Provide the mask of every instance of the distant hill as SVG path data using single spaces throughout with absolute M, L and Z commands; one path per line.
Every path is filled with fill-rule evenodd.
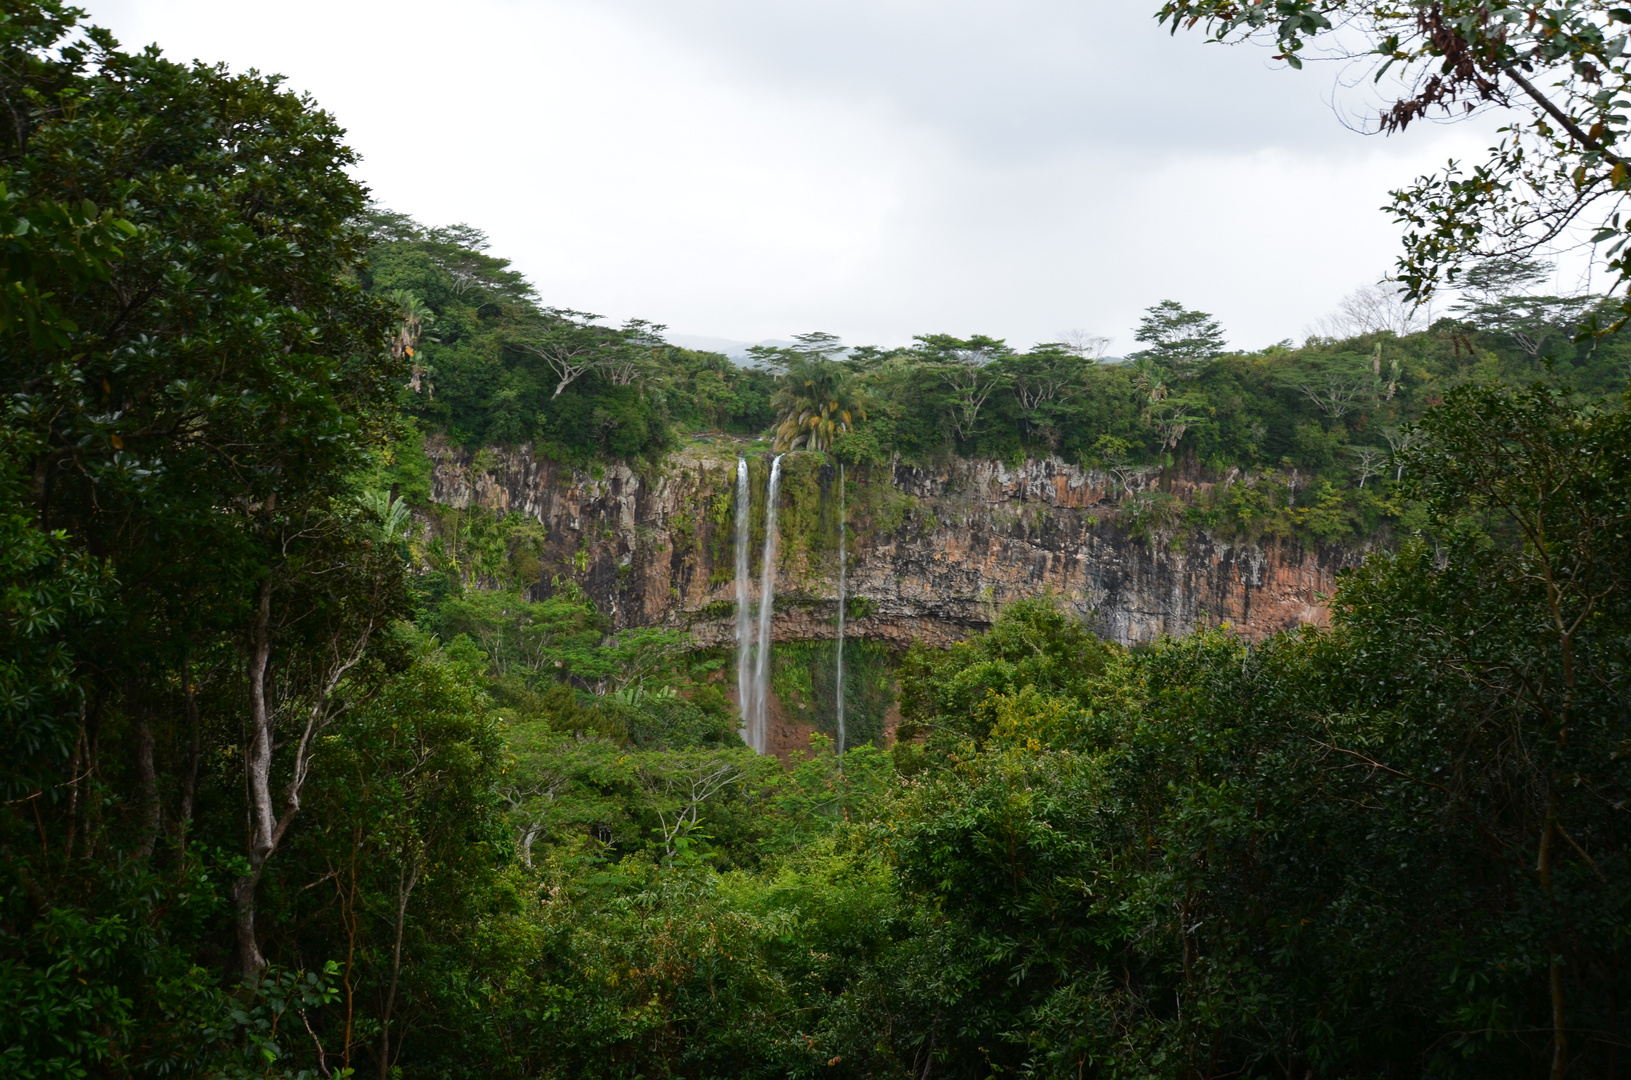
M 721 353 L 743 366 L 753 366 L 747 350 L 756 345 L 787 347 L 794 345 L 794 341 L 778 339 L 768 339 L 752 342 L 704 335 L 670 334 L 665 335 L 670 343 L 687 349 Z

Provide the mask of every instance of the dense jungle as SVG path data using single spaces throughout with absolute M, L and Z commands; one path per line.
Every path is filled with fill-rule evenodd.
M 104 1077 L 453 1078 L 680 1077 L 1621 1077 L 1631 1064 L 1631 350 L 1618 295 L 1544 296 L 1545 259 L 1518 249 L 1471 261 L 1426 317 L 1427 228 L 1396 283 L 1359 293 L 1310 337 L 1244 350 L 1211 315 L 1155 296 L 1126 357 L 1091 336 L 1030 346 L 926 332 L 904 349 L 852 345 L 815 330 L 737 360 L 668 343 L 663 326 L 553 307 L 473 227 L 427 225 L 370 201 L 338 120 L 270 78 L 128 50 L 54 0 L 0 3 L 0 383 L 0 1075 L 28 1080 Z M 752 462 L 760 543 L 767 460 L 802 461 L 821 511 L 782 525 L 854 538 L 850 510 L 889 464 L 1056 459 L 1109 476 L 1124 514 L 1184 531 L 1364 549 L 1327 601 L 1331 622 L 1250 641 L 1223 625 L 1132 647 L 1103 640 L 1048 590 L 991 612 L 988 628 L 946 648 L 850 640 L 848 676 L 835 679 L 831 634 L 774 646 L 774 692 L 812 710 L 809 746 L 780 758 L 744 744 L 735 655 L 672 626 L 617 627 L 566 565 L 541 561 L 544 526 L 524 513 L 455 516 L 433 501 L 428 439 L 477 456 L 519 446 L 582 476 L 619 464 L 658 477 L 676 452 L 703 444 Z M 1200 0 L 1169 5 L 1169 19 L 1298 40 L 1340 5 L 1285 2 L 1280 23 Z M 709 542 L 730 551 L 733 505 L 719 501 Z M 1599 156 L 1582 165 L 1624 187 L 1625 164 Z M 840 752 L 830 717 L 842 699 L 853 724 Z

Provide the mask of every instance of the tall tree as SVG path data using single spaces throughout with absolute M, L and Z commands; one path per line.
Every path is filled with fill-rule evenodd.
M 800 448 L 823 451 L 830 449 L 834 439 L 853 430 L 857 422 L 866 418 L 866 399 L 860 392 L 852 369 L 840 359 L 846 351 L 839 337 L 820 331 L 795 335 L 794 346 L 754 346 L 748 351 L 758 363 L 777 373 L 777 387 L 769 402 L 777 417 L 775 447 L 778 452 Z
M 1041 345 L 1027 353 L 1006 359 L 1009 378 L 1028 435 L 1039 436 L 1051 447 L 1058 447 L 1059 425 L 1054 417 L 1055 405 L 1066 401 L 1081 389 L 1081 368 L 1097 360 L 1071 348 Z
M 1225 344 L 1224 332 L 1216 319 L 1205 312 L 1187 309 L 1176 301 L 1165 300 L 1147 310 L 1140 323 L 1134 339 L 1149 347 L 1131 355 L 1132 359 L 1146 359 L 1176 374 L 1188 374 L 1205 362 L 1222 354 Z
M 966 444 L 973 441 L 981 430 L 981 415 L 987 403 L 998 390 L 1008 385 L 1011 373 L 999 361 L 1011 356 L 1013 352 L 1002 340 L 976 335 L 968 339 L 958 339 L 948 334 L 918 335 L 915 353 L 931 365 L 931 369 L 948 391 L 944 415 L 953 437 Z
M 12 217 L 7 246 L 17 286 L 5 291 L 14 319 L 0 329 L 0 388 L 10 402 L 5 443 L 32 484 L 26 509 L 38 528 L 99 559 L 113 581 L 104 592 L 111 631 L 63 625 L 83 697 L 69 744 L 80 748 L 75 770 L 60 777 L 75 812 L 56 824 L 86 859 L 158 858 L 161 834 L 184 838 L 191 829 L 203 738 L 242 765 L 249 871 L 235 889 L 241 970 L 256 976 L 263 960 L 254 921 L 255 881 L 299 805 L 308 745 L 377 626 L 401 608 L 401 561 L 374 541 L 347 477 L 395 431 L 393 400 L 408 371 L 387 345 L 393 313 L 355 284 L 363 239 L 349 224 L 365 208 L 364 191 L 346 172 L 355 159 L 332 118 L 268 78 L 169 62 L 154 51 L 125 54 L 105 31 L 77 25 L 77 11 L 46 1 L 18 6 L 0 26 L 0 91 L 11 104 L 11 124 L 0 126 L 0 178 Z M 74 896 L 79 869 L 42 879 Z M 34 902 L 50 905 L 51 892 L 42 884 Z

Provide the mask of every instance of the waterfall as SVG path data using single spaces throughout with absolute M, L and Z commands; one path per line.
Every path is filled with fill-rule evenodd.
M 737 471 L 735 527 L 737 674 L 738 702 L 743 721 L 742 735 L 745 741 L 761 754 L 764 750 L 763 741 L 755 742 L 750 715 L 753 683 L 752 668 L 752 628 L 750 561 L 751 501 L 748 465 L 745 458 L 739 457 Z
M 836 686 L 836 752 L 841 758 L 845 750 L 846 741 L 845 724 L 845 688 L 843 658 L 845 644 L 846 594 L 846 561 L 845 482 L 844 465 L 840 462 L 839 476 L 838 530 L 839 534 L 838 573 L 838 603 L 835 682 Z
M 759 611 L 757 644 L 752 688 L 752 710 L 748 722 L 750 742 L 762 754 L 767 747 L 766 695 L 770 678 L 771 630 L 775 585 L 775 568 L 779 535 L 777 521 L 781 455 L 773 459 L 767 486 L 765 528 Z

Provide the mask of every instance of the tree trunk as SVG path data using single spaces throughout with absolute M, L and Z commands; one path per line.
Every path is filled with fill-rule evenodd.
M 248 874 L 239 878 L 233 885 L 233 898 L 236 911 L 235 928 L 240 964 L 241 977 L 246 982 L 255 982 L 266 964 L 257 939 L 255 921 L 255 892 L 260 876 L 259 870 L 253 870 Z
M 86 718 L 82 707 L 79 725 L 70 762 L 69 775 L 69 789 L 67 813 L 67 834 L 64 847 L 64 862 L 71 862 L 79 823 L 81 767 L 88 759 Z
M 179 848 L 184 851 L 188 832 L 191 825 L 202 751 L 201 736 L 201 723 L 189 656 L 183 660 L 182 671 L 186 716 L 189 734 L 189 749 L 188 770 L 184 780 L 175 832 Z
M 248 675 L 250 696 L 251 732 L 245 755 L 246 790 L 249 803 L 249 873 L 238 879 L 233 890 L 236 913 L 236 928 L 241 974 L 246 981 L 255 981 L 265 964 L 255 933 L 255 893 L 265 862 L 275 845 L 275 820 L 270 783 L 273 748 L 272 713 L 267 686 L 267 676 L 271 647 L 270 620 L 272 580 L 269 575 L 261 584 L 252 635 Z
M 135 759 L 139 799 L 139 822 L 133 854 L 136 858 L 147 858 L 152 855 L 160 826 L 160 808 L 154 759 L 154 739 L 149 718 L 144 713 L 139 715 L 134 725 Z
M 381 1019 L 381 1051 L 379 1061 L 379 1080 L 388 1080 L 391 1057 L 390 1050 L 390 1024 L 399 982 L 406 915 L 411 895 L 421 871 L 423 855 L 421 851 L 416 857 L 410 874 L 405 866 L 399 870 L 399 901 L 393 949 L 391 975 Z
M 1552 953 L 1548 969 L 1553 1041 L 1553 1057 L 1549 1075 L 1552 1080 L 1563 1080 L 1567 1063 L 1568 1049 L 1562 965 L 1558 957 L 1559 942 L 1549 942 Z M 1537 870 L 1541 885 L 1550 897 L 1553 888 L 1551 858 L 1551 852 L 1557 827 L 1555 804 L 1549 797 L 1548 813 L 1540 842 Z

